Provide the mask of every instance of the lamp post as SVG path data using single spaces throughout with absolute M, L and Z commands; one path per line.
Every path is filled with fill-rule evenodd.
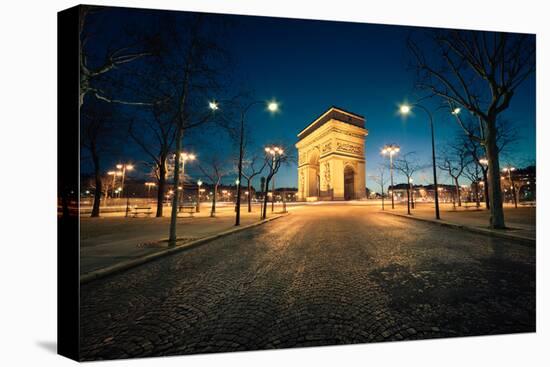
M 275 165 L 276 157 L 278 156 L 282 156 L 284 153 L 283 149 L 279 147 L 275 146 L 273 147 L 265 147 L 265 149 L 264 149 L 267 154 L 271 155 L 272 165 L 271 163 L 272 170 Z M 272 207 L 271 211 L 273 212 L 274 211 L 275 191 L 275 175 L 274 173 L 271 179 L 272 181 Z M 266 188 L 266 193 L 267 191 L 267 186 Z M 265 217 L 265 212 L 264 215 Z
M 121 193 L 125 192 L 124 190 L 124 186 L 126 174 L 126 171 L 130 171 L 133 170 L 134 166 L 131 164 L 117 164 L 116 168 L 120 170 L 122 178 L 121 179 Z
M 113 176 L 111 187 L 111 198 L 114 198 L 115 194 L 116 176 L 116 171 L 109 171 L 108 174 L 109 175 Z
M 145 184 L 147 187 L 147 191 L 148 191 L 147 196 L 148 200 L 150 197 L 150 191 L 152 187 L 156 186 L 156 184 L 152 182 L 146 182 Z
M 125 163 L 123 164 L 117 164 L 116 168 L 120 170 L 122 178 L 121 179 L 121 187 L 119 191 L 119 195 L 126 194 L 126 204 L 125 217 L 128 217 L 129 213 L 129 196 L 128 191 L 124 190 L 124 186 L 126 174 L 126 171 L 131 171 L 135 167 L 131 164 Z
M 192 161 L 196 159 L 196 156 L 193 154 L 183 152 L 180 154 L 181 168 L 181 187 L 178 187 L 175 194 L 176 196 L 177 194 L 178 198 L 172 202 L 176 203 L 180 203 L 180 200 L 183 200 L 183 190 L 184 186 L 185 170 L 185 165 L 186 161 Z M 181 191 L 181 194 L 178 192 Z
M 514 201 L 515 208 L 517 209 L 517 199 L 515 187 L 514 182 L 512 176 L 512 171 L 514 171 L 517 169 L 514 167 L 508 166 L 510 167 L 507 167 L 503 168 L 503 172 L 507 172 L 508 173 L 508 177 L 511 184 L 512 193 Z
M 393 172 L 393 156 L 399 152 L 400 151 L 400 147 L 394 144 L 389 144 L 391 145 L 385 145 L 381 152 L 384 155 L 388 154 L 390 159 L 390 181 L 392 190 L 391 191 L 391 199 L 392 209 L 394 209 L 394 193 Z
M 198 186 L 197 193 L 197 201 L 196 212 L 199 213 L 200 211 L 200 199 L 201 187 L 203 183 L 200 179 L 197 182 L 197 188 Z
M 489 196 L 488 189 L 488 177 L 487 173 L 488 165 L 488 161 L 486 158 L 482 158 L 478 160 L 480 161 L 479 162 L 482 166 L 482 170 L 484 182 L 484 197 L 486 206 L 486 210 L 490 208 Z
M 237 194 L 237 201 L 240 198 L 240 180 L 238 179 L 236 179 L 235 182 Z M 237 206 L 237 202 L 235 204 L 235 211 L 237 214 L 240 210 L 240 207 Z
M 246 115 L 250 109 L 254 106 L 258 105 L 265 104 L 268 111 L 272 113 L 277 112 L 279 108 L 278 102 L 272 101 L 268 102 L 257 100 L 252 102 L 247 105 L 241 110 L 240 117 L 239 155 L 238 166 L 238 177 L 236 205 L 235 208 L 236 213 L 235 226 L 240 226 L 240 215 L 241 193 L 241 188 L 240 183 L 242 180 L 242 166 L 244 151 L 244 130 L 246 118 Z M 209 108 L 214 112 L 219 109 L 219 105 L 217 101 L 210 101 L 209 104 Z
M 440 219 L 439 203 L 436 164 L 435 145 L 434 130 L 433 117 L 431 112 L 425 107 L 420 104 L 416 103 L 412 105 L 405 104 L 401 105 L 399 109 L 399 113 L 403 116 L 409 115 L 412 111 L 412 107 L 417 107 L 424 111 L 428 115 L 430 125 L 431 133 L 432 157 L 433 178 L 434 184 L 435 215 L 436 219 Z M 459 108 L 455 108 L 452 112 L 453 114 L 457 114 L 461 111 Z

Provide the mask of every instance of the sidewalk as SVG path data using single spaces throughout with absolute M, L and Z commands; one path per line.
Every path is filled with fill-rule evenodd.
M 440 206 L 440 214 L 441 220 L 436 220 L 434 216 L 434 209 L 433 204 L 427 204 L 421 203 L 416 205 L 416 209 L 411 209 L 411 216 L 407 215 L 407 210 L 406 205 L 398 205 L 393 211 L 390 206 L 386 206 L 385 213 L 403 216 L 409 218 L 432 222 L 448 226 L 458 227 L 480 233 L 516 240 L 533 243 L 536 239 L 536 207 L 518 207 L 517 209 L 512 206 L 506 205 L 504 209 L 505 220 L 507 228 L 503 230 L 495 230 L 489 228 L 489 220 L 490 212 L 483 207 L 477 209 L 473 203 L 468 203 L 468 207 L 464 206 L 453 209 L 452 204 L 444 204 Z
M 117 264 L 134 260 L 166 251 L 168 247 L 167 237 L 168 239 L 170 221 L 169 212 L 165 211 L 165 217 L 160 218 L 150 217 L 129 218 L 108 216 L 97 218 L 81 217 L 80 224 L 80 276 L 88 275 L 99 270 L 111 267 Z M 233 207 L 226 207 L 218 210 L 214 218 L 210 217 L 207 207 L 199 213 L 195 213 L 193 217 L 183 214 L 178 219 L 177 229 L 178 247 L 192 244 L 198 240 L 221 234 L 234 229 L 261 223 L 259 211 L 248 213 L 245 207 L 241 214 L 241 227 L 235 227 L 235 213 Z M 279 207 L 273 214 L 268 207 L 268 219 L 280 216 Z

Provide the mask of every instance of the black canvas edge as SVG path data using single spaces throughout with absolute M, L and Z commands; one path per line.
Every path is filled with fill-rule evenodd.
M 58 127 L 57 165 L 58 195 L 60 207 L 58 207 L 57 262 L 57 353 L 73 360 L 79 360 L 80 355 L 79 350 L 80 339 L 79 324 L 79 215 L 78 210 L 70 210 L 68 206 L 69 198 L 79 204 L 80 181 L 79 176 L 79 74 L 79 5 L 57 13 L 57 85 L 58 89 L 57 100 Z

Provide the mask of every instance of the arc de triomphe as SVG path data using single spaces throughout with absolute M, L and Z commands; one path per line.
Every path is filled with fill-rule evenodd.
M 346 200 L 361 199 L 365 197 L 365 139 L 368 134 L 364 117 L 336 107 L 331 107 L 299 133 L 296 147 L 298 151 L 298 199 L 307 201 L 328 200 Z

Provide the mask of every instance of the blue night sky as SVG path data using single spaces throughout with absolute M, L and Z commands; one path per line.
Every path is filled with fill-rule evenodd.
M 367 187 L 377 190 L 376 186 L 368 176 L 375 174 L 380 163 L 386 161 L 379 155 L 383 144 L 392 143 L 400 144 L 402 153 L 415 151 L 423 162 L 429 162 L 431 152 L 427 117 L 420 110 L 404 121 L 396 112 L 400 102 L 413 100 L 414 71 L 408 69 L 408 52 L 406 46 L 406 38 L 414 28 L 397 26 L 242 16 L 228 16 L 232 20 L 223 43 L 235 62 L 232 78 L 240 86 L 253 91 L 256 98 L 269 100 L 274 99 L 280 102 L 281 112 L 273 116 L 259 108 L 249 114 L 248 123 L 251 127 L 255 145 L 260 148 L 272 142 L 283 142 L 290 147 L 297 142 L 297 133 L 328 108 L 333 105 L 364 116 L 369 134 L 366 139 Z M 535 77 L 531 76 L 516 93 L 504 118 L 519 124 L 522 139 L 515 145 L 512 163 L 519 164 L 523 161 L 535 158 Z M 435 115 L 436 142 L 450 141 L 458 130 L 456 122 L 442 112 Z M 297 174 L 296 163 L 281 169 L 276 184 L 291 187 L 297 187 Z M 415 176 L 415 183 L 431 183 L 429 170 Z M 441 172 L 440 181 L 445 184 L 450 181 Z M 193 176 L 199 173 L 191 171 Z

